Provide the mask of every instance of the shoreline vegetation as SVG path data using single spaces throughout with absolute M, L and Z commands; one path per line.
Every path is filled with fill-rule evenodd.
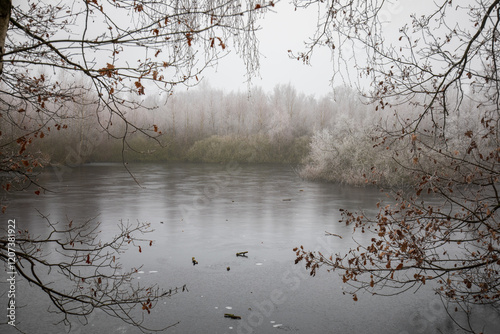
M 411 119 L 414 112 L 409 102 L 394 108 L 375 110 L 374 106 L 366 102 L 350 87 L 338 87 L 324 97 L 307 96 L 298 92 L 290 85 L 277 85 L 271 94 L 255 88 L 251 93 L 227 93 L 202 84 L 192 90 L 176 93 L 164 100 L 159 97 L 142 101 L 143 108 L 128 113 L 127 118 L 137 127 L 132 129 L 118 119 L 108 120 L 106 124 L 93 109 L 92 103 L 76 103 L 70 114 L 61 117 L 65 122 L 49 125 L 52 121 L 33 118 L 26 122 L 47 123 L 46 129 L 29 146 L 27 151 L 45 164 L 73 166 L 98 162 L 147 162 L 254 163 L 284 163 L 299 165 L 298 172 L 303 179 L 361 186 L 368 184 L 396 187 L 407 186 L 415 183 L 411 171 L 415 160 L 411 142 L 384 142 L 383 131 L 398 131 L 404 118 Z M 480 121 L 465 101 L 459 116 L 450 115 L 448 119 L 446 142 L 442 143 L 441 148 L 451 152 L 467 144 L 464 134 L 475 126 L 480 127 Z M 2 133 L 10 135 L 12 150 L 16 149 L 16 137 L 22 134 L 23 130 L 4 128 Z M 431 159 L 417 163 L 439 166 L 439 154 L 426 153 Z M 407 165 L 398 164 L 393 157 L 395 151 L 399 161 L 408 161 Z M 429 138 L 434 146 L 437 138 Z

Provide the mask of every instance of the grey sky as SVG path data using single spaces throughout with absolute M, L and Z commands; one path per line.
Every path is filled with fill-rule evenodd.
M 262 30 L 258 33 L 260 41 L 261 60 L 260 78 L 254 78 L 252 82 L 253 86 L 260 86 L 266 91 L 271 91 L 276 84 L 284 84 L 291 83 L 299 92 L 321 96 L 331 91 L 333 70 L 330 52 L 324 48 L 316 49 L 310 66 L 289 58 L 288 50 L 299 51 L 303 49 L 304 41 L 313 34 L 317 23 L 317 11 L 314 6 L 307 10 L 299 9 L 295 11 L 293 6 L 286 1 L 281 1 L 276 6 L 276 13 L 268 13 L 261 23 Z M 205 71 L 205 79 L 215 88 L 222 88 L 227 91 L 236 90 L 245 91 L 248 87 L 245 81 L 245 71 L 243 63 L 234 53 L 222 60 L 217 69 Z M 394 0 L 387 3 L 383 10 L 379 13 L 381 20 L 385 21 L 384 27 L 388 34 L 398 35 L 398 29 L 406 23 L 410 23 L 410 13 L 418 13 L 422 10 L 429 9 L 435 5 L 433 0 L 414 1 L 410 0 Z M 339 76 L 333 83 L 333 87 L 344 84 Z M 359 53 L 361 50 L 343 50 L 343 52 Z
M 317 14 L 315 10 L 296 10 L 285 1 L 276 4 L 276 13 L 269 12 L 264 19 L 260 21 L 262 29 L 258 32 L 261 53 L 260 66 L 260 77 L 252 79 L 252 85 L 261 87 L 266 91 L 271 91 L 275 85 L 281 83 L 286 84 L 290 82 L 298 91 L 308 94 L 323 95 L 331 90 L 330 81 L 332 73 L 331 69 L 330 54 L 326 49 L 316 53 L 311 66 L 305 65 L 299 61 L 289 58 L 288 50 L 298 51 L 303 48 L 303 41 L 313 34 L 317 19 Z M 242 61 L 234 53 L 222 60 L 217 69 L 205 72 L 205 77 L 209 82 L 211 86 L 228 90 L 239 90 L 243 91 L 247 89 L 247 85 L 245 81 L 245 69 Z

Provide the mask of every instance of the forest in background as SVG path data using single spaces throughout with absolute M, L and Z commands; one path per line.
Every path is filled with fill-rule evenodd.
M 57 123 L 46 115 L 28 111 L 19 112 L 16 124 L 38 123 L 46 125 L 47 131 L 34 134 L 40 138 L 29 145 L 28 151 L 46 164 L 72 166 L 94 162 L 189 162 L 222 163 L 232 161 L 242 163 L 297 163 L 300 176 L 306 179 L 360 185 L 368 182 L 392 186 L 412 183 L 411 174 L 411 163 L 418 164 L 424 163 L 444 168 L 437 160 L 413 161 L 412 141 L 390 142 L 391 147 L 398 147 L 397 152 L 410 165 L 402 166 L 393 159 L 389 144 L 379 140 L 384 132 L 400 129 L 405 120 L 415 116 L 411 101 L 405 101 L 391 108 L 379 108 L 365 100 L 354 89 L 344 86 L 334 88 L 331 93 L 320 97 L 308 96 L 297 91 L 292 84 L 277 85 L 271 93 L 257 87 L 250 92 L 226 92 L 204 83 L 193 89 L 174 93 L 167 97 L 148 97 L 139 102 L 143 106 L 122 115 L 138 127 L 132 128 L 118 117 L 107 118 L 95 112 L 96 106 L 92 97 L 86 94 L 85 101 L 73 101 L 66 114 Z M 452 154 L 469 143 L 467 133 L 481 131 L 481 123 L 473 100 L 463 102 L 459 111 L 446 119 L 446 141 L 435 136 L 426 139 L 433 142 L 433 150 L 447 149 Z M 13 151 L 18 149 L 14 139 L 22 136 L 24 129 L 2 126 L 3 139 L 11 138 Z M 139 129 L 151 130 L 147 135 Z

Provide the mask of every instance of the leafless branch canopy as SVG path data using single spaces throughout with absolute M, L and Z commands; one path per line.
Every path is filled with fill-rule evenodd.
M 130 1 L 112 0 L 64 1 L 29 1 L 18 5 L 10 0 L 1 0 L 0 26 L 9 28 L 0 32 L 1 69 L 0 84 L 0 106 L 2 120 L 0 128 L 0 168 L 23 180 L 36 169 L 46 164 L 48 158 L 42 154 L 29 155 L 27 149 L 32 143 L 56 130 L 66 129 L 75 106 L 87 107 L 86 113 L 94 112 L 102 129 L 110 136 L 122 141 L 124 149 L 128 148 L 127 135 L 137 132 L 155 139 L 162 131 L 155 125 L 145 128 L 136 124 L 127 117 L 127 111 L 139 108 L 149 109 L 141 100 L 147 94 L 171 94 L 174 87 L 181 85 L 194 85 L 201 79 L 204 69 L 216 66 L 219 60 L 232 50 L 241 56 L 249 78 L 256 74 L 259 66 L 258 42 L 255 33 L 258 28 L 257 21 L 270 8 L 274 6 L 274 2 L 213 0 L 207 1 L 180 0 L 170 1 Z M 113 124 L 121 126 L 118 130 Z
M 395 192 L 393 205 L 381 204 L 377 217 L 367 217 L 362 214 L 343 211 L 343 221 L 359 232 L 372 234 L 371 241 L 353 248 L 346 254 L 325 254 L 308 251 L 303 246 L 295 248 L 298 263 L 303 260 L 314 276 L 320 267 L 339 271 L 344 282 L 351 285 L 355 300 L 357 290 L 364 289 L 379 293 L 382 286 L 387 294 L 398 293 L 433 281 L 439 294 L 465 311 L 473 304 L 488 304 L 498 308 L 500 301 L 500 236 L 499 207 L 500 150 L 499 131 L 500 111 L 499 48 L 500 1 L 437 1 L 423 13 L 416 13 L 398 27 L 393 26 L 401 12 L 400 1 L 296 1 L 296 6 L 318 6 L 319 27 L 304 52 L 293 55 L 308 63 L 316 48 L 323 46 L 330 48 L 336 66 L 336 76 L 359 79 L 358 84 L 369 82 L 370 88 L 362 93 L 372 101 L 374 113 L 381 109 L 392 110 L 397 121 L 379 129 L 375 144 L 392 151 L 392 158 L 399 166 L 413 174 L 413 188 Z M 355 71 L 347 72 L 344 65 L 355 63 Z M 466 118 L 462 117 L 462 110 L 476 110 Z M 377 179 L 375 169 L 366 181 Z M 463 326 L 474 333 L 472 326 Z
M 147 223 L 119 223 L 117 234 L 109 240 L 101 240 L 101 224 L 93 219 L 81 222 L 52 223 L 48 217 L 42 215 L 42 219 L 46 222 L 48 229 L 44 236 L 35 236 L 26 231 L 16 231 L 15 246 L 10 245 L 7 237 L 0 239 L 0 257 L 2 261 L 11 264 L 8 259 L 14 254 L 15 262 L 13 271 L 17 277 L 23 278 L 33 286 L 40 288 L 49 298 L 57 313 L 61 314 L 61 321 L 70 326 L 75 317 L 87 318 L 94 310 L 98 309 L 113 317 L 116 317 L 144 332 L 163 330 L 164 328 L 153 329 L 146 326 L 144 316 L 162 299 L 186 290 L 186 286 L 165 289 L 158 286 L 141 286 L 134 277 L 139 268 L 126 269 L 120 262 L 120 257 L 127 251 L 143 252 L 141 247 L 150 247 L 154 242 L 145 238 L 152 231 Z

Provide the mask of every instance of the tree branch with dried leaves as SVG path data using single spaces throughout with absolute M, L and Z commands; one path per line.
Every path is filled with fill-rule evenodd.
M 259 66 L 258 42 L 255 33 L 258 28 L 257 22 L 275 2 L 213 0 L 204 2 L 188 0 L 176 1 L 83 1 L 79 2 L 67 1 L 58 2 L 32 1 L 11 6 L 11 1 L 4 0 L 0 14 L 0 45 L 2 70 L 0 80 L 0 106 L 2 122 L 0 128 L 0 152 L 3 170 L 9 170 L 12 177 L 21 171 L 17 181 L 26 180 L 26 175 L 50 162 L 49 156 L 28 151 L 31 145 L 54 132 L 69 126 L 68 118 L 74 117 L 72 111 L 75 105 L 86 105 L 95 115 L 102 131 L 122 142 L 124 149 L 133 150 L 127 141 L 130 133 L 140 133 L 146 137 L 155 139 L 162 135 L 162 130 L 156 123 L 145 126 L 136 124 L 127 117 L 127 111 L 140 109 L 147 110 L 152 108 L 143 103 L 142 98 L 146 93 L 171 94 L 178 85 L 192 86 L 201 80 L 204 70 L 215 65 L 232 50 L 240 55 L 249 78 L 256 74 Z M 2 186 L 13 183 L 2 179 Z
M 105 135 L 123 142 L 123 151 L 133 149 L 128 142 L 129 135 L 138 133 L 155 140 L 163 133 L 158 124 L 140 125 L 128 118 L 128 111 L 151 109 L 142 100 L 147 92 L 172 94 L 174 87 L 181 85 L 192 86 L 202 79 L 203 70 L 215 66 L 231 49 L 240 55 L 249 77 L 254 76 L 259 66 L 256 34 L 257 22 L 274 2 L 216 0 L 204 1 L 134 1 L 110 0 L 62 1 L 30 1 L 13 4 L 11 0 L 0 0 L 0 168 L 2 189 L 7 193 L 36 185 L 35 195 L 40 195 L 44 185 L 38 183 L 36 176 L 50 161 L 50 154 L 33 149 L 35 143 L 57 131 L 68 131 L 72 121 L 94 117 Z M 141 252 L 141 242 L 152 243 L 133 235 L 148 232 L 150 226 L 140 223 L 136 225 L 121 224 L 117 236 L 106 242 L 99 241 L 99 225 L 91 221 L 80 223 L 54 224 L 44 215 L 50 234 L 38 237 L 21 230 L 16 239 L 15 268 L 19 275 L 46 294 L 60 313 L 65 323 L 70 323 L 72 316 L 85 318 L 97 308 L 144 331 L 150 331 L 141 315 L 147 312 L 161 299 L 185 290 L 185 286 L 166 291 L 157 286 L 141 287 L 132 284 L 134 271 L 123 271 L 118 260 L 128 246 Z M 8 255 L 8 239 L 1 237 L 0 242 L 0 258 L 6 263 Z
M 387 14 L 402 15 L 397 1 L 296 1 L 298 6 L 318 6 L 320 24 L 307 49 L 295 55 L 299 60 L 310 61 L 314 50 L 322 45 L 331 48 L 334 64 L 353 64 L 348 47 L 355 46 L 364 52 L 353 52 L 355 72 L 360 84 L 370 84 L 360 92 L 371 101 L 374 113 L 381 109 L 392 110 L 396 121 L 379 129 L 376 146 L 384 146 L 398 166 L 412 175 L 412 181 L 405 189 L 389 191 L 392 195 L 391 205 L 380 203 L 379 213 L 372 217 L 342 210 L 342 221 L 359 233 L 371 236 L 365 244 L 360 242 L 346 253 L 325 254 L 308 250 L 302 246 L 295 248 L 296 263 L 303 262 L 313 276 L 322 268 L 338 272 L 356 301 L 359 290 L 366 290 L 373 293 L 393 295 L 432 282 L 435 291 L 452 307 L 469 312 L 473 305 L 491 305 L 497 310 L 500 305 L 500 226 L 498 210 L 500 203 L 498 192 L 500 173 L 499 125 L 500 117 L 498 67 L 498 45 L 500 14 L 500 1 L 471 1 L 466 4 L 443 0 L 419 13 L 408 13 L 409 20 L 396 30 Z M 469 332 L 482 331 L 469 322 L 459 324 L 461 328 Z M 375 169 L 372 175 L 366 175 L 367 182 L 376 183 L 378 173 Z M 336 75 L 347 77 L 343 67 L 336 67 Z
M 143 252 L 141 247 L 153 247 L 153 241 L 145 238 L 152 231 L 148 223 L 121 223 L 117 226 L 118 233 L 108 241 L 101 240 L 100 230 L 101 224 L 94 219 L 78 222 L 52 223 L 47 216 L 41 215 L 48 228 L 46 235 L 34 236 L 28 231 L 16 230 L 15 247 L 11 248 L 7 237 L 0 239 L 0 259 L 7 263 L 9 257 L 15 257 L 14 270 L 16 276 L 22 278 L 45 293 L 61 318 L 61 322 L 69 326 L 77 318 L 86 318 L 93 312 L 98 309 L 110 316 L 118 318 L 144 332 L 160 331 L 166 328 L 149 328 L 145 321 L 144 313 L 149 313 L 159 300 L 170 297 L 180 292 L 187 290 L 186 286 L 170 288 L 168 289 L 155 285 L 144 287 L 138 284 L 134 276 L 140 268 L 125 269 L 119 258 L 127 251 Z

